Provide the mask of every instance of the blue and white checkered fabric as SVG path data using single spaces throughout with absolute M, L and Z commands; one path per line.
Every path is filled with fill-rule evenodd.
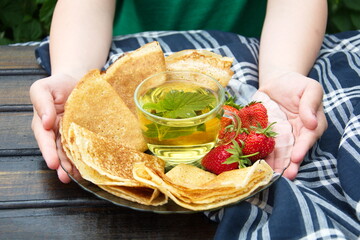
M 293 181 L 282 178 L 275 183 L 268 189 L 247 200 L 236 205 L 225 208 L 219 211 L 206 213 L 209 218 L 219 223 L 215 239 L 359 239 L 360 233 L 360 30 L 332 35 L 326 35 L 318 58 L 308 77 L 318 80 L 324 88 L 324 107 L 329 126 L 323 135 L 309 151 L 301 166 L 297 178 Z M 166 55 L 185 49 L 206 49 L 222 55 L 235 58 L 232 70 L 236 73 L 227 88 L 232 94 L 240 96 L 241 91 L 252 91 L 258 87 L 258 74 L 257 67 L 258 63 L 259 41 L 254 38 L 247 38 L 234 34 L 215 31 L 175 31 L 173 32 L 148 32 L 118 37 L 114 38 L 108 62 L 105 68 L 120 55 L 125 52 L 135 50 L 144 44 L 155 40 L 160 43 Z M 47 40 L 44 40 L 36 52 L 39 63 L 50 73 L 50 66 Z

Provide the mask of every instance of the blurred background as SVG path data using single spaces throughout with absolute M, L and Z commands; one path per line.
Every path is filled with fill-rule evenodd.
M 48 36 L 52 15 L 56 1 L 57 0 L 0 0 L 0 45 L 33 41 L 38 41 Z M 360 0 L 328 0 L 329 8 L 329 16 L 327 29 L 327 33 L 333 33 L 351 30 L 360 30 Z

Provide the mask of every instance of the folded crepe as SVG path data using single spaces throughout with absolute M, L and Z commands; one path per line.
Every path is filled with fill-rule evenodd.
M 250 167 L 224 172 L 219 175 L 213 174 L 191 165 L 182 164 L 178 165 L 165 174 L 164 172 L 149 168 L 144 163 L 136 163 L 133 170 L 134 178 L 142 183 L 150 185 L 158 189 L 170 198 L 176 203 L 182 207 L 196 211 L 200 211 L 214 209 L 235 203 L 251 195 L 257 189 L 269 183 L 273 175 L 273 170 L 265 161 L 261 160 L 256 162 Z
M 154 156 L 138 151 L 118 145 L 109 138 L 105 138 L 80 126 L 75 123 L 71 123 L 68 134 L 68 141 L 66 145 L 66 151 L 70 152 L 73 164 L 75 165 L 83 178 L 97 185 L 107 191 L 115 195 L 125 199 L 148 205 L 160 205 L 167 202 L 167 196 L 161 193 L 158 189 L 146 184 L 140 182 L 134 179 L 132 172 L 134 163 L 142 163 L 149 168 L 155 171 L 164 171 L 164 162 L 160 159 Z
M 164 54 L 158 42 L 154 41 L 149 43 L 134 51 L 129 53 L 126 53 L 114 62 L 106 71 L 105 80 L 110 83 L 115 90 L 124 101 L 131 111 L 136 115 L 136 109 L 134 101 L 134 92 L 137 86 L 146 78 L 156 73 L 166 71 L 165 60 Z
M 222 86 L 227 86 L 229 82 L 233 75 L 233 71 L 230 69 L 234 59 L 228 57 L 224 57 L 218 54 L 205 50 L 188 49 L 174 53 L 170 55 L 165 58 L 167 71 L 194 71 L 202 73 L 212 77 L 219 81 Z
M 105 72 L 100 73 L 100 70 L 91 70 L 82 78 L 70 95 L 65 105 L 64 115 L 62 119 L 61 132 L 66 141 L 69 126 L 73 122 L 85 128 L 102 136 L 110 138 L 118 144 L 127 147 L 141 151 L 145 151 L 147 146 L 141 132 L 139 123 L 137 119 L 133 97 L 135 89 L 140 82 L 146 78 L 158 72 L 165 71 L 166 67 L 163 53 L 158 42 L 151 42 L 132 52 L 125 54 L 114 62 Z
M 62 146 L 67 156 L 79 171 L 83 178 L 92 182 L 107 191 L 123 198 L 148 205 L 158 205 L 166 202 L 168 198 L 155 189 L 147 187 L 132 178 L 132 163 L 136 161 L 155 162 L 155 168 L 164 169 L 162 161 L 142 152 L 148 148 L 142 135 L 138 120 L 134 112 L 130 109 L 133 104 L 133 91 L 140 82 L 151 75 L 165 70 L 164 56 L 158 43 L 154 42 L 142 47 L 131 53 L 127 53 L 116 61 L 107 71 L 91 70 L 80 80 L 70 95 L 65 105 L 64 114 L 60 123 L 60 129 Z M 140 65 L 142 69 L 141 74 L 136 70 Z M 115 86 L 126 85 L 122 89 Z M 153 54 L 157 55 L 155 60 Z M 148 66 L 146 70 L 144 66 Z
M 119 145 L 145 152 L 147 146 L 141 132 L 139 123 L 135 114 L 131 112 L 124 102 L 115 91 L 108 82 L 103 79 L 103 75 L 100 74 L 99 70 L 92 70 L 82 78 L 70 95 L 65 105 L 65 109 L 61 124 L 61 134 L 67 143 L 69 127 L 71 123 L 75 123 L 99 135 L 111 139 Z

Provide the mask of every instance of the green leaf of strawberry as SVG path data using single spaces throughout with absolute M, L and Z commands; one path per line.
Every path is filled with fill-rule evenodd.
M 238 110 L 242 108 L 244 106 L 242 106 L 238 104 L 236 104 L 236 98 L 232 96 L 227 92 L 226 91 L 226 96 L 227 98 L 224 104 L 225 105 L 230 106 Z

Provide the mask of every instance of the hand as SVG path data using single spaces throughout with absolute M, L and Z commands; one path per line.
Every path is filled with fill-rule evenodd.
M 281 110 L 285 113 L 288 120 L 291 126 L 294 139 L 294 144 L 291 151 L 290 160 L 290 164 L 284 173 L 284 176 L 290 179 L 294 179 L 298 172 L 300 165 L 309 149 L 314 145 L 317 140 L 327 128 L 327 123 L 322 104 L 323 90 L 320 84 L 316 81 L 300 74 L 291 72 L 289 73 L 283 74 L 270 82 L 260 86 L 259 90 L 265 93 L 280 106 Z M 275 151 L 274 155 L 278 155 L 280 152 Z
M 70 179 L 60 165 L 59 155 L 62 159 L 66 156 L 59 151 L 58 150 L 56 142 L 58 138 L 59 124 L 60 119 L 64 111 L 64 106 L 68 97 L 75 86 L 77 81 L 73 78 L 67 75 L 54 75 L 47 78 L 41 79 L 33 83 L 30 89 L 30 97 L 34 107 L 34 114 L 32 122 L 32 129 L 41 152 L 49 168 L 56 170 L 59 178 L 62 182 L 66 183 L 70 182 Z M 71 164 L 65 164 L 68 170 L 71 170 Z
M 281 173 L 284 169 L 288 167 L 290 163 L 291 153 L 293 148 L 294 142 L 294 136 L 292 132 L 292 127 L 290 123 L 287 118 L 286 114 L 281 110 L 279 105 L 275 102 L 271 100 L 269 96 L 263 92 L 258 91 L 252 96 L 252 100 L 260 102 L 266 107 L 268 113 L 268 117 L 269 123 L 275 123 L 272 127 L 272 131 L 277 133 L 275 140 L 275 148 L 273 152 L 266 158 L 266 162 L 272 167 L 275 172 Z

